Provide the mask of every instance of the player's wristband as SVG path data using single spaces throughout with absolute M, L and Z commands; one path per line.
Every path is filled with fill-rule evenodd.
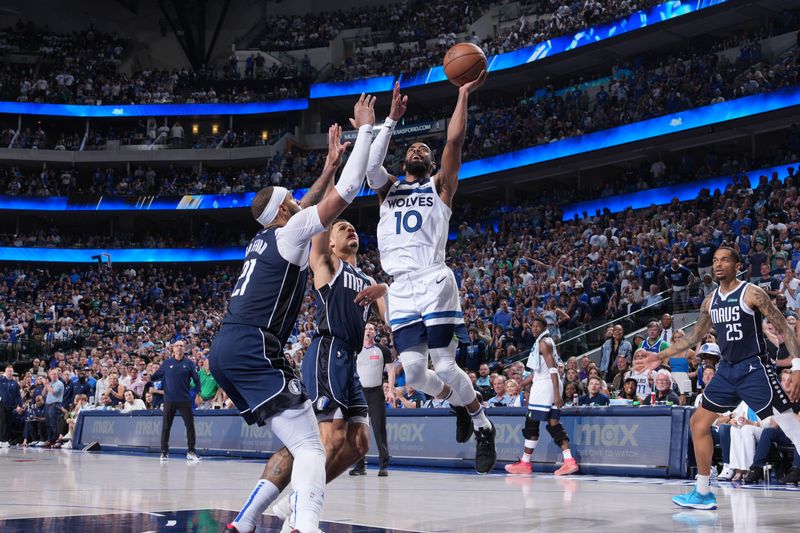
M 390 130 L 394 130 L 395 127 L 397 123 L 398 122 L 388 117 L 384 120 L 383 126 L 390 129 Z
M 550 368 L 549 369 L 549 373 L 552 374 L 558 374 L 558 369 L 556 367 L 552 367 Z
M 800 371 L 800 358 L 794 358 L 792 361 L 791 370 L 792 372 L 799 371 Z

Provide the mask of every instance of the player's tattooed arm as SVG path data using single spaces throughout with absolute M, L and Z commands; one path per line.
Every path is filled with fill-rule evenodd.
M 684 352 L 695 347 L 702 339 L 712 326 L 712 322 L 709 312 L 710 305 L 713 294 L 711 294 L 706 297 L 701 306 L 700 315 L 691 333 L 671 345 L 666 349 L 658 353 L 657 357 L 663 361 L 676 354 Z
M 338 124 L 334 124 L 329 127 L 328 136 L 328 151 L 323 169 L 320 176 L 311 187 L 301 200 L 300 204 L 303 209 L 319 203 L 327 191 L 332 187 L 335 175 L 342 162 L 342 156 L 350 145 L 350 142 L 341 143 L 340 141 L 342 130 Z
M 794 357 L 800 356 L 800 344 L 797 340 L 794 329 L 788 323 L 784 316 L 771 300 L 766 292 L 759 287 L 752 285 L 747 287 L 745 295 L 745 303 L 753 309 L 758 309 L 768 320 L 782 337 L 790 355 Z
M 783 339 L 789 353 L 793 357 L 795 362 L 800 358 L 800 350 L 798 340 L 794 330 L 763 289 L 752 285 L 747 288 L 745 295 L 745 303 L 753 309 L 758 309 L 776 329 L 778 333 Z M 792 402 L 796 402 L 800 400 L 800 371 L 794 370 L 791 374 L 791 379 L 789 387 L 787 391 L 789 398 Z

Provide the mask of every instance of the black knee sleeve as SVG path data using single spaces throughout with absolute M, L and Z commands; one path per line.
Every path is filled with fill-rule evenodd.
M 530 417 L 526 417 L 525 425 L 522 431 L 523 437 L 528 440 L 538 440 L 540 433 L 540 422 L 536 420 L 531 419 Z
M 556 426 L 552 426 L 548 424 L 547 429 L 548 433 L 550 434 L 554 441 L 560 447 L 564 441 L 569 441 L 568 435 L 562 425 L 559 422 Z

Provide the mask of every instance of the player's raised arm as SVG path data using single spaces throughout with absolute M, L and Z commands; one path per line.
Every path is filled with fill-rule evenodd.
M 367 168 L 367 183 L 372 189 L 377 191 L 381 201 L 397 178 L 386 170 L 383 164 L 386 157 L 391 137 L 397 123 L 403 116 L 406 110 L 408 97 L 400 94 L 399 82 L 396 82 L 393 91 L 390 111 L 380 131 L 371 145 Z
M 350 142 L 340 143 L 341 132 L 341 128 L 338 124 L 334 124 L 329 128 L 328 137 L 328 152 L 322 172 L 319 177 L 299 202 L 302 209 L 318 204 L 333 183 L 335 175 L 341 163 L 343 155 L 351 143 Z M 334 133 L 338 135 L 335 140 L 335 147 L 331 141 L 331 137 Z
M 800 345 L 793 329 L 788 323 L 785 317 L 770 299 L 767 293 L 758 286 L 750 285 L 746 290 L 744 297 L 745 303 L 752 309 L 758 309 L 769 321 L 783 338 L 789 353 L 793 358 L 792 365 L 791 383 L 788 392 L 789 397 L 792 402 L 800 401 Z
M 469 94 L 481 87 L 487 78 L 487 73 L 484 69 L 476 79 L 461 86 L 459 90 L 457 103 L 447 129 L 447 140 L 442 154 L 441 165 L 436 178 L 436 185 L 439 195 L 449 207 L 457 189 L 458 177 L 461 165 L 463 143 L 465 139 L 467 122 L 467 113 Z
M 691 333 L 680 339 L 666 349 L 658 353 L 657 356 L 663 362 L 673 355 L 692 349 L 701 341 L 712 325 L 711 318 L 709 312 L 710 303 L 714 293 L 706 297 L 701 306 L 700 315 Z
M 333 188 L 333 177 L 341 164 L 343 155 L 349 146 L 349 142 L 341 143 L 342 128 L 337 124 L 333 124 L 328 130 L 328 150 L 322 174 L 316 182 L 324 184 L 319 189 L 319 196 L 321 197 Z M 315 281 L 322 269 L 333 275 L 338 265 L 338 259 L 333 254 L 329 243 L 331 226 L 327 226 L 325 230 L 313 237 L 309 261 L 310 266 L 315 275 Z M 306 197 L 312 192 L 310 190 Z

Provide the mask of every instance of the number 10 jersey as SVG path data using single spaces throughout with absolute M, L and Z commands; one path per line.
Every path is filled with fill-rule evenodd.
M 437 264 L 444 264 L 451 210 L 440 198 L 433 179 L 425 178 L 414 182 L 398 181 L 393 184 L 380 207 L 380 218 L 377 230 L 378 246 L 383 270 L 393 276 L 415 271 Z
M 760 356 L 766 353 L 766 349 L 762 328 L 763 315 L 757 310 L 750 309 L 744 301 L 744 295 L 750 283 L 741 282 L 737 288 L 727 294 L 723 294 L 719 288 L 714 292 L 709 308 L 710 317 L 717 335 L 717 340 L 723 360 L 729 363 L 737 363 L 753 356 Z

